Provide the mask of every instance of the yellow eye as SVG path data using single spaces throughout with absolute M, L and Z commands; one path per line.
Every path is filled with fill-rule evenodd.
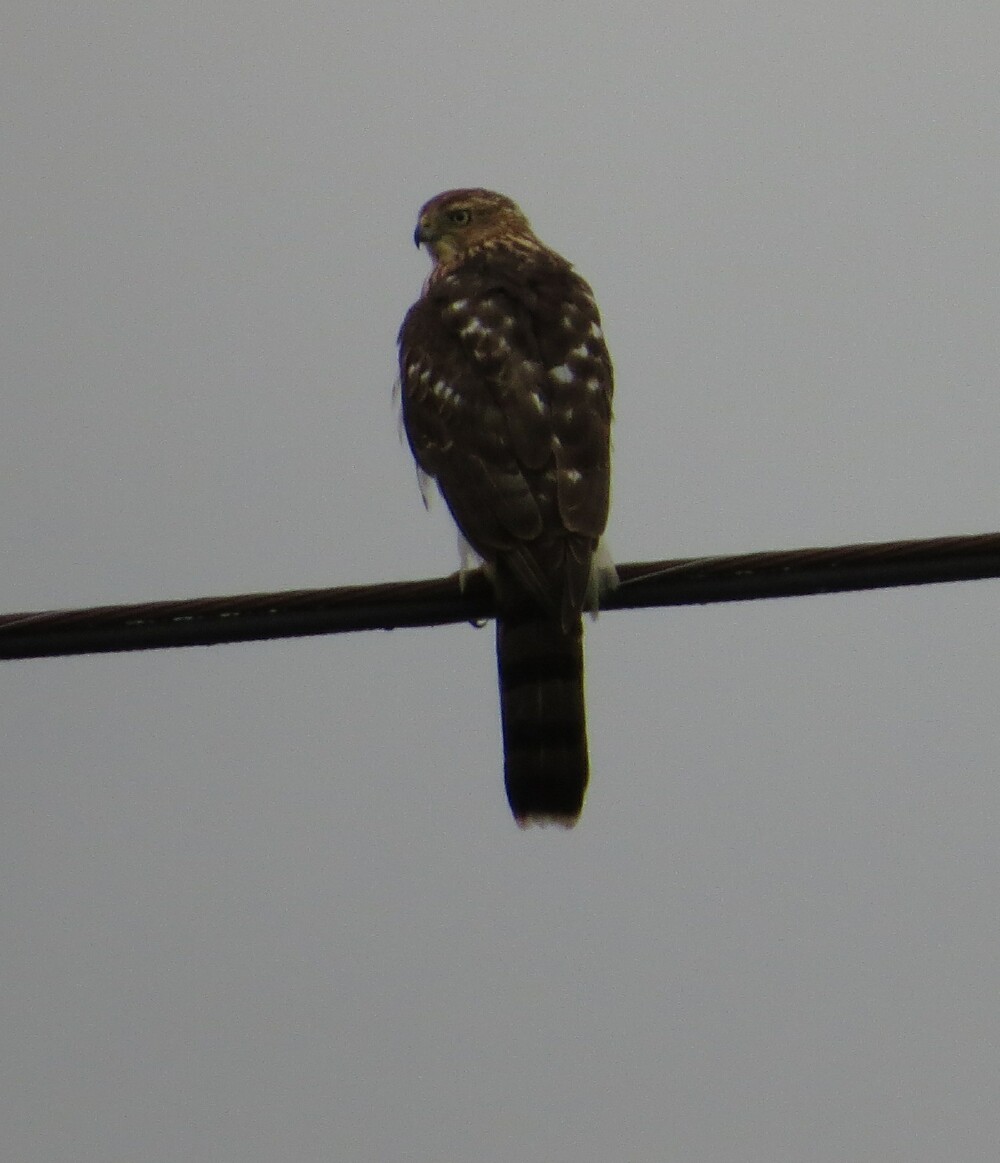
M 447 212 L 447 217 L 450 223 L 457 226 L 464 226 L 468 224 L 471 219 L 471 212 L 466 208 L 455 208 Z

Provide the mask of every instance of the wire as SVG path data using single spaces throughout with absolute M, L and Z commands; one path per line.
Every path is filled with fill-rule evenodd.
M 70 610 L 0 615 L 0 659 L 19 659 L 190 646 L 369 630 L 476 622 L 496 615 L 492 589 L 481 572 L 474 572 L 461 586 L 458 575 L 420 581 L 205 598 Z M 1000 577 L 1000 532 L 976 535 L 619 565 L 620 584 L 602 600 L 602 610 L 648 608 L 817 594 Z

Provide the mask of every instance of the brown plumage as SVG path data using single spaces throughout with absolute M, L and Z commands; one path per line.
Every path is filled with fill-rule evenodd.
M 414 240 L 428 248 L 435 265 L 420 297 L 407 314 L 399 334 L 403 421 L 418 466 L 436 481 L 463 536 L 483 560 L 496 588 L 498 603 L 497 642 L 507 795 L 517 822 L 553 821 L 572 826 L 581 810 L 588 774 L 583 684 L 582 611 L 595 604 L 602 581 L 594 564 L 609 505 L 612 369 L 592 291 L 568 262 L 538 241 L 522 211 L 509 198 L 483 189 L 460 189 L 440 194 L 422 207 Z M 614 578 L 609 565 L 602 583 Z

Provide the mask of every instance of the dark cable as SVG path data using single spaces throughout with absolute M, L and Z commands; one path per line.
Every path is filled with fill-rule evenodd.
M 496 613 L 489 581 L 476 571 L 460 586 L 457 575 L 430 580 L 195 599 L 59 611 L 0 615 L 0 660 L 176 647 L 357 631 L 447 624 L 488 619 Z M 620 585 L 601 602 L 604 611 L 760 599 L 1000 577 L 1000 532 L 978 535 L 619 565 Z

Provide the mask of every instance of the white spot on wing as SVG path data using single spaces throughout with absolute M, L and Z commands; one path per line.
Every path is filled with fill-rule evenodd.
M 483 333 L 487 330 L 478 318 L 472 317 L 467 324 L 460 329 L 459 334 L 465 336 Z
M 531 401 L 534 407 L 540 414 L 544 414 L 546 410 L 546 404 L 540 393 L 534 391 L 530 393 Z
M 580 471 L 576 469 L 566 469 L 564 475 L 568 482 L 572 484 L 578 484 L 582 479 L 582 475 Z
M 590 331 L 590 335 L 594 338 L 599 340 L 603 338 L 603 333 L 601 327 L 595 322 L 591 324 Z
M 549 370 L 549 376 L 557 382 L 565 385 L 573 382 L 575 377 L 571 368 L 567 364 L 562 364 Z
M 445 403 L 451 403 L 457 399 L 457 395 L 447 382 L 442 379 L 435 382 L 431 390 L 434 396 Z
M 588 358 L 590 355 L 590 350 L 585 342 L 579 345 L 571 351 L 572 355 L 582 358 Z

